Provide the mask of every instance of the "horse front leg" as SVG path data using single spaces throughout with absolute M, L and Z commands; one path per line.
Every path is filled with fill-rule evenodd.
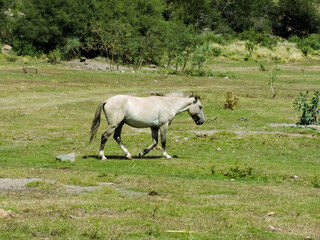
M 124 124 L 124 122 L 123 122 L 115 129 L 114 138 L 125 154 L 128 159 L 132 159 L 132 157 L 128 150 L 127 149 L 124 145 L 121 140 L 121 134 L 122 128 Z
M 166 124 L 160 128 L 161 140 L 162 147 L 163 151 L 163 156 L 167 158 L 167 159 L 171 159 L 171 156 L 167 154 L 166 149 L 166 137 L 168 129 L 168 124 Z
M 140 158 L 144 156 L 154 148 L 158 143 L 158 130 L 160 129 L 156 128 L 151 128 L 152 134 L 153 143 L 145 149 L 144 148 L 143 152 L 140 152 L 139 155 Z
M 101 141 L 100 149 L 99 154 L 102 158 L 102 160 L 106 160 L 107 159 L 104 154 L 105 143 L 106 143 L 108 139 L 112 134 L 114 131 L 116 127 L 114 126 L 109 126 L 107 130 L 102 134 Z

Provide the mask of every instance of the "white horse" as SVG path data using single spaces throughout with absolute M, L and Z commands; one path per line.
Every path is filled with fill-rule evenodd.
M 198 96 L 182 97 L 168 97 L 156 96 L 144 97 L 146 98 L 126 95 L 116 95 L 101 103 L 96 110 L 91 129 L 90 143 L 97 132 L 100 122 L 101 111 L 103 108 L 108 124 L 108 128 L 102 135 L 99 155 L 102 157 L 102 160 L 106 160 L 104 152 L 105 143 L 114 131 L 114 138 L 122 149 L 128 159 L 132 159 L 131 155 L 121 141 L 121 131 L 124 123 L 137 128 L 146 128 L 150 127 L 152 132 L 153 143 L 145 149 L 139 154 L 139 158 L 145 155 L 158 144 L 158 131 L 160 130 L 162 147 L 163 151 L 163 156 L 168 159 L 172 158 L 166 153 L 166 135 L 169 126 L 176 115 L 182 112 L 187 111 L 198 126 L 204 123 L 204 116 L 202 106 Z

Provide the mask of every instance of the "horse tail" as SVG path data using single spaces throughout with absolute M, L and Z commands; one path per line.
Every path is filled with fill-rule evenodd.
M 101 111 L 106 103 L 107 102 L 102 102 L 102 104 L 101 102 L 96 110 L 93 122 L 91 128 L 90 142 L 91 142 L 97 132 L 98 128 L 99 128 L 100 122 Z

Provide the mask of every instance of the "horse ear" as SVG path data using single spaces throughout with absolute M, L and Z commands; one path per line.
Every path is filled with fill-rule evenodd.
M 193 103 L 194 104 L 196 104 L 200 98 L 198 95 L 195 95 L 194 97 L 195 99 Z

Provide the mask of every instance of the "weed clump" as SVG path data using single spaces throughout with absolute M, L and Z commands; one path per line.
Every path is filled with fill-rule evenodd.
M 225 95 L 226 99 L 224 106 L 224 109 L 229 109 L 233 110 L 233 108 L 237 105 L 239 98 L 232 92 L 234 91 L 227 91 Z
M 298 98 L 294 100 L 293 106 L 294 106 L 296 112 L 302 112 L 302 116 L 301 114 L 298 124 L 305 125 L 316 124 L 320 124 L 320 91 L 315 92 L 313 97 L 309 101 L 309 90 L 304 93 L 300 92 L 300 94 Z
M 252 176 L 252 169 L 253 171 L 252 167 L 245 168 L 243 169 L 239 168 L 239 166 L 235 166 L 237 167 L 230 167 L 230 169 L 223 175 L 228 177 L 231 178 L 244 178 L 248 176 Z
M 312 181 L 312 185 L 316 188 L 320 188 L 320 178 L 319 177 L 315 177 Z

